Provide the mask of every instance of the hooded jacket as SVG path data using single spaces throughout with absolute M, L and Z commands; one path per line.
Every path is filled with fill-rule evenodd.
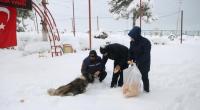
M 143 71 L 148 72 L 150 69 L 150 64 L 151 60 L 150 57 L 151 45 L 150 41 L 142 36 L 141 35 L 141 28 L 136 26 L 127 34 L 133 39 L 135 40 L 131 40 L 130 44 L 129 53 L 129 60 L 131 60 L 135 61 L 137 65 L 141 72 Z

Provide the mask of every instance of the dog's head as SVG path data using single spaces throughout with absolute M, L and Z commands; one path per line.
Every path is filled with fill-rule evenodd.
M 56 89 L 52 88 L 48 89 L 47 93 L 51 96 L 55 96 L 56 94 Z
M 86 78 L 82 75 L 81 74 L 80 79 L 86 80 Z

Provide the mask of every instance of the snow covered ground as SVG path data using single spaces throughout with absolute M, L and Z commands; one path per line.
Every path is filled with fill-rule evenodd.
M 75 53 L 64 54 L 63 56 L 51 58 L 47 53 L 46 57 L 38 57 L 38 53 L 26 54 L 23 53 L 27 50 L 21 45 L 22 49 L 18 48 L 15 50 L 0 49 L 0 110 L 123 110 L 194 110 L 198 110 L 200 107 L 200 66 L 200 37 L 185 36 L 186 40 L 181 44 L 177 41 L 170 41 L 164 45 L 152 45 L 152 49 L 151 53 L 152 57 L 151 70 L 149 74 L 150 79 L 151 91 L 150 93 L 142 93 L 139 97 L 126 98 L 123 96 L 121 88 L 109 88 L 112 74 L 113 65 L 113 61 L 109 60 L 106 66 L 107 68 L 108 75 L 105 80 L 100 84 L 97 80 L 95 83 L 88 86 L 86 93 L 75 96 L 61 97 L 47 95 L 47 89 L 51 88 L 55 88 L 68 83 L 78 76 L 80 75 L 81 64 L 84 58 L 88 55 L 88 51 L 78 51 Z M 129 40 L 127 36 L 121 37 L 124 35 L 110 35 L 115 37 L 108 38 L 107 41 L 114 42 L 119 42 L 129 47 Z M 93 46 L 97 49 L 98 54 L 100 55 L 98 50 L 99 42 L 104 42 L 101 40 L 94 40 Z M 38 42 L 38 40 L 31 40 L 29 44 Z M 33 48 L 29 48 L 30 51 Z M 46 48 L 45 46 L 41 48 Z

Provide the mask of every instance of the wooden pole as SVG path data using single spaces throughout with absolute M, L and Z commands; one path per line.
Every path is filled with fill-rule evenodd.
M 91 0 L 88 0 L 89 6 L 89 49 L 91 50 L 92 45 L 91 47 L 92 44 L 91 43 Z

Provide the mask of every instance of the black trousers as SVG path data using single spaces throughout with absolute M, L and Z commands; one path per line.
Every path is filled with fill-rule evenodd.
M 111 84 L 111 87 L 116 87 L 117 85 L 117 82 L 119 87 L 120 85 L 120 88 L 123 84 L 123 72 L 121 71 L 117 73 L 113 73 Z
M 107 72 L 104 70 L 105 71 L 101 71 L 99 75 L 98 74 L 99 80 L 101 83 L 105 78 L 107 76 Z
M 112 80 L 111 83 L 111 87 L 116 87 L 117 85 L 117 83 L 120 88 L 123 84 L 123 69 L 127 68 L 128 66 L 127 62 L 124 62 L 124 63 L 121 68 L 121 71 L 120 71 L 116 73 L 113 72 Z M 116 61 L 114 61 L 114 68 L 118 65 L 120 64 Z
M 140 66 L 138 66 L 138 68 L 140 71 L 142 76 L 143 88 L 146 92 L 149 92 L 150 85 L 149 82 L 148 74 L 149 70 L 147 70 Z

